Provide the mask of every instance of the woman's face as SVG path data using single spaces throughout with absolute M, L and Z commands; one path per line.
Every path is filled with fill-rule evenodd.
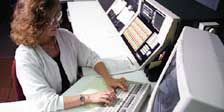
M 60 23 L 62 15 L 62 12 L 59 10 L 53 10 L 52 13 L 49 14 L 53 14 L 49 17 L 51 17 L 51 20 L 47 24 L 42 34 L 41 41 L 40 43 L 42 44 L 47 43 L 55 38 L 56 32 L 57 32 L 57 28 L 59 28 Z

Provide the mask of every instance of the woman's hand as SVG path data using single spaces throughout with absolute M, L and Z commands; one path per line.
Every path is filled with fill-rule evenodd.
M 87 103 L 101 103 L 110 104 L 108 105 L 112 104 L 113 101 L 117 99 L 116 95 L 113 89 L 109 89 L 109 90 L 101 92 L 99 92 L 87 95 L 88 99 L 87 97 Z
M 107 84 L 110 88 L 119 88 L 123 90 L 124 91 L 128 91 L 128 87 L 126 83 L 126 79 L 122 77 L 123 78 L 118 79 L 115 79 L 111 77 L 107 79 L 105 79 L 105 80 Z
M 109 88 L 113 88 L 113 89 L 118 87 L 122 89 L 124 91 L 128 91 L 128 86 L 126 84 L 126 79 L 124 78 L 116 79 L 112 78 L 103 62 L 101 62 L 97 63 L 94 67 L 94 70 L 104 78 L 106 82 L 109 87 Z

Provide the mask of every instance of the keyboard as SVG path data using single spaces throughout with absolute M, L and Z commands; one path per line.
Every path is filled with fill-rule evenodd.
M 96 111 L 99 112 L 138 112 L 144 101 L 149 94 L 150 92 L 151 87 L 150 84 L 145 83 L 141 83 L 129 81 L 128 80 L 127 84 L 129 88 L 128 92 L 125 92 L 120 89 L 117 89 L 116 91 L 117 99 L 116 101 L 112 103 L 112 105 L 101 107 Z

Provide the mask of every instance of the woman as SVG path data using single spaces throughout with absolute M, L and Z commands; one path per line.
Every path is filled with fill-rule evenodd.
M 128 88 L 124 78 L 119 79 L 115 79 L 111 77 L 107 70 L 105 66 L 100 60 L 96 53 L 92 51 L 83 44 L 70 32 L 64 29 L 58 29 L 61 17 L 60 4 L 58 0 L 19 0 L 14 11 L 13 20 L 11 24 L 11 35 L 12 39 L 15 43 L 19 45 L 16 51 L 15 57 L 16 61 L 17 76 L 27 100 L 34 100 L 36 104 L 35 104 L 40 111 L 56 111 L 70 108 L 78 106 L 83 104 L 96 103 L 102 103 L 111 104 L 116 98 L 115 92 L 111 89 L 101 92 L 90 94 L 84 94 L 76 96 L 60 96 L 64 91 L 68 89 L 70 85 L 76 82 L 77 78 L 77 66 L 84 66 L 93 67 L 95 71 L 99 73 L 104 79 L 109 88 L 113 88 L 118 87 L 127 92 Z

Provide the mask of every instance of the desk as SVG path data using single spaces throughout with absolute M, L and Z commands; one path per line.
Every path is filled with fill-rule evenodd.
M 67 96 L 78 95 L 81 93 L 92 93 L 94 92 L 106 90 L 107 88 L 104 81 L 97 78 L 102 78 L 98 75 L 92 74 L 91 75 L 87 74 L 84 74 L 84 77 L 83 77 L 71 87 L 63 94 L 63 96 Z M 116 78 L 124 77 L 128 80 L 139 82 L 148 83 L 150 83 L 145 75 L 143 71 L 135 71 L 135 72 L 123 74 L 117 75 L 112 76 Z M 89 105 L 85 105 L 78 107 L 74 108 L 63 111 L 64 112 L 92 112 L 97 109 L 98 106 L 101 106 L 98 104 L 87 104 Z
M 117 31 L 113 24 L 107 16 L 106 13 L 101 6 L 97 0 L 95 1 L 81 1 L 67 2 L 68 6 L 68 17 L 72 25 L 73 31 L 77 38 L 86 45 L 97 53 L 101 58 L 116 57 L 127 54 L 131 54 L 129 50 L 122 39 L 120 35 Z

